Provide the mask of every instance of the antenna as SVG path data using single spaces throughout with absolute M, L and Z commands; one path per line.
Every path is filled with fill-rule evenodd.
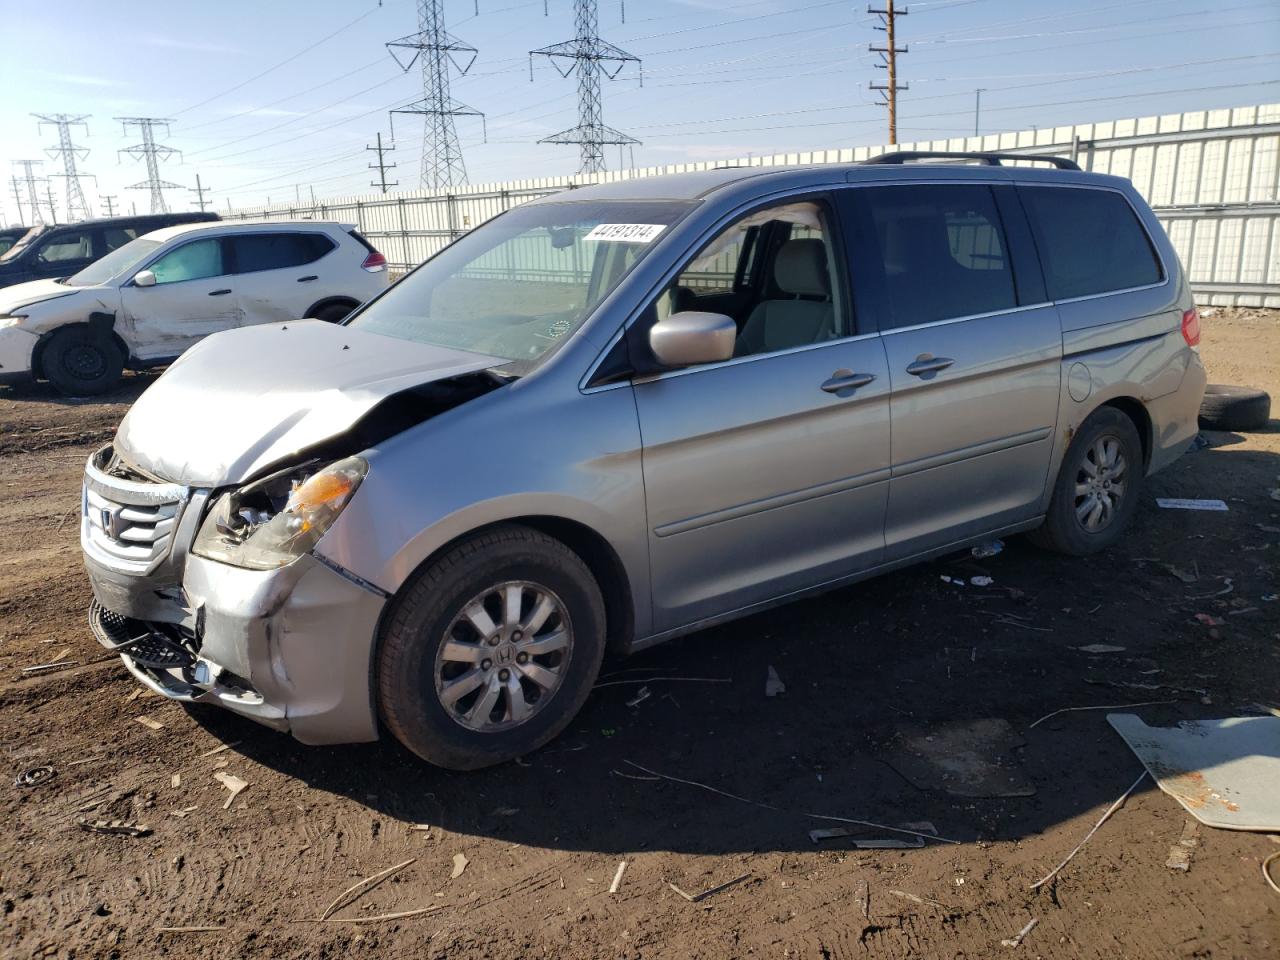
M 467 183 L 466 170 L 455 127 L 455 118 L 459 116 L 485 116 L 480 112 L 453 99 L 450 90 L 450 64 L 463 76 L 467 73 L 478 55 L 476 48 L 451 36 L 444 27 L 444 0 L 418 0 L 419 31 L 386 44 L 390 53 L 406 73 L 418 61 L 422 72 L 423 99 L 391 111 L 393 125 L 395 113 L 423 115 L 425 124 L 420 180 L 422 186 L 440 191 L 447 191 Z M 413 51 L 405 61 L 397 50 Z M 458 59 L 459 55 L 467 58 L 464 66 Z
M 530 51 L 530 73 L 532 81 L 532 56 L 546 56 L 562 76 L 566 78 L 576 70 L 578 75 L 579 116 L 577 126 L 542 139 L 538 143 L 580 144 L 580 173 L 589 174 L 605 171 L 604 147 L 608 145 L 633 145 L 641 142 L 626 134 L 602 123 L 601 77 L 614 80 L 628 63 L 640 64 L 640 59 L 598 37 L 598 12 L 596 0 L 575 0 L 576 37 L 572 40 Z
M 160 179 L 158 162 L 181 152 L 177 150 L 155 142 L 155 128 L 163 126 L 165 135 L 169 135 L 169 124 L 175 121 L 158 118 L 140 117 L 117 117 L 127 134 L 130 127 L 136 127 L 141 131 L 142 143 L 120 150 L 119 154 L 126 154 L 145 160 L 147 168 L 147 179 L 126 189 L 149 189 L 151 198 L 151 213 L 167 213 L 168 209 L 162 191 L 166 189 L 181 189 L 183 185 Z

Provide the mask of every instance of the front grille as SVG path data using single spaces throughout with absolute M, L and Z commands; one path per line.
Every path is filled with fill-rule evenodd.
M 101 563 L 118 570 L 143 575 L 150 573 L 165 559 L 171 549 L 175 530 L 190 492 L 182 485 L 121 478 L 106 471 L 112 460 L 111 447 L 106 447 L 94 455 L 87 464 L 82 504 L 82 542 L 85 550 Z
M 107 610 L 94 600 L 90 612 L 90 621 L 100 638 L 141 666 L 157 669 L 185 668 L 195 664 L 195 654 L 181 641 L 163 633 L 164 628 L 175 632 L 175 627 L 148 624 Z

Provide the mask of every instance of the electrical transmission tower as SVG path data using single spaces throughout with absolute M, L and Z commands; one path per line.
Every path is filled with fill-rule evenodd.
M 71 137 L 71 126 L 83 126 L 87 136 L 88 130 L 86 122 L 90 115 L 70 115 L 60 113 L 51 115 L 31 114 L 39 120 L 38 129 L 50 124 L 58 129 L 59 147 L 45 149 L 50 158 L 61 158 L 66 185 L 67 221 L 89 219 L 90 210 L 81 184 L 76 162 L 88 156 L 88 149 L 74 146 Z
M 454 99 L 450 91 L 450 64 L 462 75 L 466 74 L 477 58 L 477 49 L 448 34 L 444 21 L 444 0 L 418 0 L 418 32 L 387 43 L 388 51 L 406 73 L 418 61 L 422 74 L 423 98 L 391 112 L 393 124 L 395 113 L 423 115 L 425 128 L 420 177 L 422 186 L 439 191 L 447 191 L 465 184 L 468 180 L 455 126 L 457 116 L 479 116 L 483 121 L 484 114 Z M 412 51 L 411 55 L 401 54 L 399 50 Z M 458 58 L 468 56 L 464 65 Z
M 28 209 L 34 226 L 44 223 L 37 190 L 37 184 L 46 182 L 46 178 L 36 176 L 34 168 L 43 164 L 42 160 L 17 160 L 12 162 L 23 169 L 23 175 L 21 181 L 26 187 Z
M 143 117 L 117 117 L 127 134 L 130 127 L 139 128 L 142 138 L 142 143 L 120 150 L 119 153 L 144 158 L 147 169 L 147 179 L 127 189 L 150 189 L 151 213 L 167 213 L 168 209 L 163 194 L 163 189 L 181 189 L 183 185 L 160 179 L 159 162 L 181 152 L 175 149 L 155 142 L 155 127 L 163 126 L 167 137 L 171 120 Z
M 910 89 L 907 84 L 899 85 L 897 81 L 896 60 L 897 54 L 910 52 L 906 46 L 898 47 L 895 42 L 895 17 L 908 15 L 906 8 L 895 10 L 894 0 L 885 0 L 885 9 L 875 9 L 869 6 L 867 13 L 881 16 L 881 24 L 874 28 L 886 33 L 886 46 L 869 45 L 869 51 L 881 54 L 881 62 L 876 66 L 887 70 L 887 84 L 870 83 L 870 89 L 880 91 L 882 95 L 882 102 L 888 107 L 888 144 L 897 144 L 897 91 Z
M 369 169 L 375 169 L 379 171 L 379 181 L 370 183 L 371 186 L 380 186 L 381 192 L 385 195 L 389 186 L 398 186 L 398 181 L 388 183 L 386 176 L 388 170 L 396 168 L 397 164 L 385 162 L 385 153 L 395 151 L 395 146 L 383 147 L 380 131 L 376 134 L 376 146 L 366 146 L 366 151 L 376 151 L 378 158 L 378 162 L 368 164 Z
M 602 122 L 601 77 L 614 80 L 629 62 L 640 64 L 640 59 L 599 37 L 597 0 L 575 0 L 576 38 L 529 52 L 532 78 L 532 56 L 546 56 L 562 76 L 566 78 L 576 70 L 578 75 L 578 125 L 543 139 L 538 143 L 565 144 L 579 144 L 581 161 L 579 172 L 586 174 L 605 171 L 604 149 L 606 145 L 639 144 L 638 140 Z

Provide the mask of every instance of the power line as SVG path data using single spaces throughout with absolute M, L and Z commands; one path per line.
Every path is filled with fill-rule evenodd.
M 86 122 L 90 115 L 71 115 L 60 113 L 56 114 L 31 114 L 39 120 L 38 129 L 48 124 L 57 128 L 59 140 L 58 147 L 45 149 L 50 158 L 61 158 L 66 189 L 67 221 L 86 219 L 90 216 L 90 210 L 84 194 L 76 164 L 78 159 L 84 159 L 88 154 L 88 149 L 77 147 L 72 142 L 70 128 L 74 126 L 84 127 L 87 136 L 88 130 Z
M 159 162 L 176 154 L 180 156 L 180 151 L 155 142 L 155 128 L 163 126 L 168 136 L 171 120 L 147 117 L 117 117 L 126 132 L 133 126 L 140 130 L 142 143 L 117 151 L 146 161 L 147 179 L 137 184 L 131 185 L 126 189 L 150 189 L 150 213 L 168 213 L 163 189 L 181 189 L 182 185 L 161 179 L 159 172 Z
M 482 113 L 454 99 L 450 91 L 450 64 L 464 76 L 479 55 L 477 49 L 447 33 L 444 20 L 444 0 L 418 0 L 418 32 L 385 44 L 405 73 L 418 61 L 422 72 L 423 98 L 391 111 L 393 118 L 395 113 L 423 115 L 425 128 L 420 177 L 422 187 L 446 191 L 467 183 L 466 171 L 456 131 L 455 118 L 459 116 L 484 116 Z M 401 60 L 396 50 L 414 51 L 405 62 Z M 458 54 L 468 58 L 464 67 L 458 58 Z
M 602 122 L 601 77 L 614 80 L 629 63 L 640 64 L 640 59 L 599 37 L 597 0 L 575 0 L 576 38 L 530 51 L 530 77 L 532 81 L 532 56 L 545 56 L 565 79 L 576 70 L 578 77 L 578 122 L 576 126 L 544 138 L 537 142 L 552 144 L 578 144 L 580 149 L 579 173 L 590 174 L 605 171 L 604 145 L 638 145 L 638 140 Z
M 881 17 L 881 25 L 874 28 L 883 31 L 887 34 L 886 46 L 880 47 L 869 45 L 868 51 L 881 54 L 882 61 L 878 66 L 887 70 L 887 84 L 870 83 L 869 89 L 880 91 L 888 110 L 888 144 L 897 144 L 897 95 L 899 91 L 909 89 L 906 84 L 899 85 L 897 81 L 896 58 L 898 54 L 909 52 L 907 46 L 897 47 L 895 39 L 895 22 L 897 17 L 908 15 L 908 9 L 895 10 L 894 0 L 885 0 L 885 8 L 879 11 L 868 6 L 868 13 Z

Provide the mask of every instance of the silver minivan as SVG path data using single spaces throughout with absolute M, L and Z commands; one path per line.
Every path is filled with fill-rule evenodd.
M 525 754 L 561 732 L 588 697 L 606 651 L 627 652 L 776 604 L 1020 531 L 1049 548 L 1080 557 L 1111 545 L 1132 519 L 1145 476 L 1171 463 L 1193 440 L 1206 377 L 1198 354 L 1199 321 L 1180 262 L 1155 217 L 1127 180 L 1083 173 L 1064 159 L 1044 167 L 1002 165 L 1000 155 L 890 155 L 856 165 L 716 170 L 591 186 L 517 206 L 464 236 L 339 325 L 304 320 L 219 333 L 191 348 L 141 397 L 85 470 L 81 539 L 93 590 L 92 631 L 144 685 L 175 700 L 217 704 L 314 744 L 375 740 L 384 727 L 419 756 L 447 768 L 476 768 Z

